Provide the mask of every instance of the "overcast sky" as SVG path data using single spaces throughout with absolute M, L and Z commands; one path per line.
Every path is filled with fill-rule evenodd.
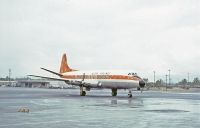
M 28 74 L 40 74 L 44 75 L 48 74 L 40 70 L 40 67 L 45 67 L 59 72 L 61 57 L 63 53 L 67 53 L 70 66 L 75 69 L 86 70 L 129 70 L 137 73 L 142 77 L 153 79 L 153 71 L 156 71 L 157 79 L 161 78 L 164 79 L 168 69 L 171 69 L 172 79 L 174 81 L 187 77 L 187 73 L 190 72 L 192 78 L 196 76 L 200 77 L 200 0 L 168 0 L 164 1 L 158 0 L 0 0 L 0 77 L 4 77 L 8 75 L 8 69 L 11 68 L 13 77 L 22 77 Z

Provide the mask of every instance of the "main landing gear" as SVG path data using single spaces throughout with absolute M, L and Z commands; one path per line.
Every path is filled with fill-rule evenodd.
M 86 92 L 87 91 L 83 90 L 83 86 L 80 86 L 80 96 L 86 96 Z
M 111 92 L 112 96 L 117 96 L 117 89 L 116 88 L 112 88 L 112 94 Z M 129 98 L 132 98 L 132 92 L 133 91 L 129 90 L 128 95 Z
M 114 88 L 112 90 L 112 94 L 111 92 L 112 96 L 117 96 L 117 90 L 118 89 Z

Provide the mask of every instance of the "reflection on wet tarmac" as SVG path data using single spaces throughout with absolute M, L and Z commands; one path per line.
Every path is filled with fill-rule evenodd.
M 183 110 L 169 109 L 161 109 L 159 110 L 143 110 L 146 112 L 152 112 L 165 113 L 175 113 L 184 112 L 188 112 L 190 111 Z
M 180 126 L 184 128 L 193 127 L 200 127 L 200 94 L 196 93 L 185 94 L 177 93 L 149 92 L 145 92 L 142 94 L 136 91 L 133 98 L 128 98 L 126 92 L 123 91 L 119 92 L 119 96 L 115 97 L 111 97 L 109 91 L 105 90 L 96 90 L 92 92 L 85 97 L 78 96 L 79 90 L 65 90 L 25 89 L 4 89 L 0 88 L 0 127 L 16 127 L 14 128 L 28 127 L 32 128 L 39 127 L 46 127 L 50 128 L 61 127 L 75 128 L 73 127 L 90 128 L 100 128 L 105 127 L 109 128 L 118 127 L 127 127 L 125 128 L 140 127 L 145 128 L 149 127 L 160 128 L 160 127 L 165 128 L 173 127 L 175 128 Z M 22 107 L 26 107 L 31 110 L 28 114 L 16 112 Z
M 112 99 L 111 101 L 111 105 L 116 105 L 117 103 L 117 99 Z

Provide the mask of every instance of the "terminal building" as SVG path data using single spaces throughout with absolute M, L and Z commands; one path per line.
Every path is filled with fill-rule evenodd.
M 14 81 L 8 81 L 4 80 L 0 81 L 0 87 L 16 87 L 31 88 L 50 88 L 54 89 L 55 87 L 55 89 L 60 88 L 60 89 L 73 88 L 71 89 L 77 88 L 71 85 L 67 85 L 65 82 L 59 81 L 54 81 L 42 79 L 17 79 Z
M 16 87 L 34 88 L 48 88 L 50 84 L 50 82 L 43 80 L 19 80 L 18 82 L 17 80 Z
M 16 81 L 0 81 L 0 87 L 4 87 L 9 86 L 7 87 L 11 86 L 9 87 L 14 86 L 16 85 Z

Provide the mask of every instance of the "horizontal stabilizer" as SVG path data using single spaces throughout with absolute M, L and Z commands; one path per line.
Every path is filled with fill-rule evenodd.
M 59 73 L 53 71 L 43 68 L 41 68 L 41 69 L 54 74 L 59 76 L 62 77 L 63 75 Z

